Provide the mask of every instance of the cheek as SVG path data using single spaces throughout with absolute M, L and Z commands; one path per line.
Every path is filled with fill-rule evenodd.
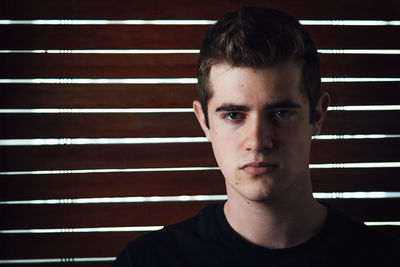
M 277 135 L 278 137 L 276 141 L 279 148 L 290 154 L 298 154 L 296 155 L 307 153 L 309 152 L 309 148 L 311 144 L 311 135 L 310 128 L 304 127 L 305 128 L 299 127 L 301 128 L 296 128 L 286 131 L 280 131 Z
M 234 151 L 238 143 L 236 143 L 237 139 L 231 132 L 220 130 L 216 130 L 218 131 L 213 131 L 211 135 L 212 137 L 212 145 L 214 153 L 214 154 L 219 165 L 225 165 L 233 160 L 231 159 L 238 153 Z
M 227 157 L 225 156 L 229 153 L 228 150 L 230 149 L 229 140 L 230 139 L 225 136 L 220 134 L 214 134 L 212 140 L 212 144 L 215 156 L 218 158 L 216 159 Z

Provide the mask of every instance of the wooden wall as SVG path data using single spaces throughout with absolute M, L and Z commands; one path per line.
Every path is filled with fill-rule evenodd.
M 148 108 L 160 108 L 169 111 L 173 108 L 189 108 L 197 95 L 193 79 L 186 83 L 146 80 L 118 80 L 140 78 L 194 78 L 200 42 L 211 25 L 184 25 L 124 24 L 120 20 L 215 20 L 225 12 L 244 5 L 261 5 L 280 9 L 294 15 L 301 20 L 360 20 L 399 21 L 400 5 L 398 1 L 357 0 L 317 1 L 266 1 L 256 0 L 186 1 L 182 0 L 116 1 L 4 0 L 0 8 L 0 178 L 0 264 L 18 263 L 22 265 L 47 266 L 46 261 L 76 266 L 109 266 L 128 241 L 148 230 L 116 227 L 157 226 L 173 223 L 195 214 L 199 208 L 213 199 L 178 201 L 181 195 L 195 196 L 200 195 L 224 197 L 224 183 L 208 142 L 148 143 L 150 137 L 203 137 L 192 112 L 149 112 Z M 387 222 L 382 226 L 372 226 L 400 237 L 399 221 L 400 161 L 400 79 L 400 24 L 376 26 L 306 25 L 320 49 L 378 49 L 371 54 L 321 53 L 323 78 L 379 78 L 375 81 L 323 80 L 323 89 L 331 94 L 333 109 L 329 110 L 322 136 L 337 135 L 334 139 L 314 140 L 311 158 L 313 186 L 316 193 L 338 192 L 322 198 L 365 222 Z M 67 144 L 86 137 L 91 141 L 101 138 L 146 138 L 138 139 L 109 139 L 106 144 Z M 134 53 L 125 49 L 179 49 L 170 53 Z M 375 165 L 338 165 L 322 168 L 326 163 L 381 163 L 380 167 Z M 97 20 L 81 24 L 65 21 L 61 24 L 47 25 L 51 20 Z M 382 193 L 347 196 L 339 192 L 377 192 Z M 56 139 L 56 145 L 33 145 L 31 138 L 41 143 Z M 398 49 L 396 54 L 381 54 L 384 49 Z M 92 24 L 99 20 L 112 20 L 113 24 Z M 345 111 L 342 107 L 357 106 L 356 111 Z M 32 20 L 45 20 L 40 23 L 32 24 Z M 31 234 L 31 229 L 43 231 Z M 384 82 L 380 78 L 394 78 Z M 16 145 L 17 138 L 24 145 Z M 186 54 L 183 49 L 194 49 Z M 106 51 L 80 51 L 95 49 Z M 68 50 L 60 53 L 53 50 Z M 84 81 L 75 78 L 92 79 Z

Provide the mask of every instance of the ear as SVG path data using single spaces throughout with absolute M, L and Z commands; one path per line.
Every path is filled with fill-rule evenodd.
M 200 102 L 196 100 L 196 101 L 193 102 L 193 109 L 199 123 L 208 140 L 210 141 L 209 134 L 210 131 L 206 124 L 205 120 L 205 116 Z
M 328 93 L 324 92 L 323 92 L 320 97 L 316 105 L 315 112 L 315 119 L 312 126 L 313 127 L 312 132 L 313 135 L 318 135 L 322 127 L 328 107 L 330 103 L 330 97 Z

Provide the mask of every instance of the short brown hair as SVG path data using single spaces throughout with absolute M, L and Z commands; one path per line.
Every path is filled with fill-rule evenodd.
M 310 108 L 310 123 L 314 121 L 315 107 L 319 97 L 321 84 L 320 77 L 320 62 L 316 46 L 309 34 L 293 16 L 277 10 L 260 7 L 243 7 L 235 11 L 227 13 L 219 19 L 217 23 L 208 31 L 202 43 L 198 63 L 197 74 L 199 95 L 207 126 L 209 127 L 208 116 L 208 101 L 212 97 L 212 93 L 209 82 L 210 71 L 212 66 L 219 63 L 224 63 L 236 67 L 248 67 L 255 68 L 272 67 L 288 61 L 297 61 L 302 63 L 302 78 L 309 102 Z

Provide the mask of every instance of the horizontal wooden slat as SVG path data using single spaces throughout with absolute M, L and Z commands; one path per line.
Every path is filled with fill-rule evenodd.
M 60 228 L 98 227 L 113 226 L 153 226 L 164 225 L 174 223 L 196 214 L 199 209 L 207 203 L 204 202 L 163 202 L 159 203 L 136 203 L 114 204 L 88 204 L 74 205 L 70 204 L 60 205 L 0 205 L 1 214 L 5 215 L 4 219 L 0 221 L 0 229 L 37 229 Z M 400 205 L 400 199 L 331 199 L 329 200 L 322 200 L 339 208 L 350 215 L 364 221 L 400 221 L 400 214 L 394 211 L 393 207 Z
M 154 84 L 149 85 L 143 84 L 134 84 L 130 85 L 122 84 L 117 85 L 113 84 L 0 84 L 0 108 L 117 108 L 148 107 L 156 108 L 173 107 L 192 107 L 192 101 L 198 98 L 195 84 Z M 395 82 L 371 82 L 367 83 L 322 83 L 322 90 L 328 91 L 331 96 L 331 105 L 379 105 L 398 104 L 397 99 L 400 99 L 399 83 Z
M 136 203 L 114 204 L 93 204 L 71 205 L 0 205 L 0 211 L 4 216 L 0 223 L 0 229 L 27 229 L 36 228 L 40 229 L 55 228 L 99 227 L 114 226 L 120 227 L 125 226 L 157 226 L 175 223 L 196 214 L 200 208 L 210 202 L 161 202 L 159 203 Z
M 37 77 L 41 78 L 52 77 L 56 78 L 65 77 L 106 78 L 175 78 L 180 77 L 187 78 L 196 76 L 196 70 L 197 54 L 153 54 L 149 55 L 139 54 L 115 55 L 89 54 L 0 54 L 0 59 L 3 63 L 0 69 L 0 78 L 18 78 Z
M 365 169 L 311 169 L 311 173 L 313 188 L 313 192 L 329 192 L 378 191 L 400 191 L 400 168 L 367 168 Z
M 79 48 L 83 49 L 130 48 L 160 49 L 175 48 L 199 48 L 203 37 L 210 26 L 171 26 L 167 25 L 163 26 L 144 25 L 136 26 L 116 25 L 94 26 L 55 26 L 15 25 L 1 26 L 0 28 L 0 35 L 4 36 L 4 40 L 0 45 L 0 49 L 33 49 L 37 48 L 44 49 L 75 49 Z
M 224 179 L 220 171 L 216 171 L 164 172 L 115 173 L 99 174 L 90 174 L 36 175 L 0 176 L 0 201 L 14 200 L 59 199 L 105 197 L 159 196 L 200 195 L 214 195 L 225 194 L 225 188 Z M 400 168 L 380 168 L 376 169 L 311 169 L 311 173 L 314 192 L 336 192 L 369 191 L 400 191 Z
M 400 99 L 400 83 L 392 82 L 375 82 L 361 83 L 358 82 L 354 83 L 322 83 L 322 90 L 328 92 L 331 97 L 331 106 L 352 105 L 395 105 L 399 104 L 398 99 Z
M 4 63 L 0 67 L 0 78 L 69 78 L 73 77 L 78 78 L 82 77 L 87 78 L 172 78 L 182 77 L 184 78 L 196 76 L 196 67 L 198 54 L 128 54 L 124 55 L 104 54 L 0 54 L 0 61 Z M 400 60 L 400 55 L 351 55 L 321 54 L 322 67 L 321 74 L 324 77 L 400 77 L 400 71 L 397 65 Z
M 158 167 L 172 167 L 217 166 L 209 143 L 184 143 L 178 144 L 116 145 L 57 146 L 27 147 L 0 147 L 0 153 L 1 171 L 32 170 L 54 170 L 110 168 L 135 168 Z M 324 141 L 316 140 L 313 145 L 311 156 L 311 163 L 361 162 L 387 162 L 398 161 L 398 148 L 400 144 L 400 139 L 382 139 L 380 140 L 346 140 Z
M 225 188 L 224 179 L 220 171 L 192 171 L 188 172 L 180 171 L 172 172 L 150 172 L 128 173 L 88 174 L 54 175 L 0 176 L 0 200 L 18 200 L 62 198 L 112 197 L 147 196 L 168 196 L 191 195 L 204 195 L 225 194 Z
M 168 136 L 172 137 L 181 136 L 202 136 L 204 135 L 193 113 L 152 113 L 148 114 L 53 114 L 23 115 L 13 114 L 0 116 L 0 124 L 7 125 L 5 130 L 0 133 L 1 138 L 20 138 L 41 137 L 123 137 L 159 137 Z M 20 129 L 30 130 L 24 133 Z
M 334 2 L 323 2 L 315 0 L 311 1 L 283 1 L 275 0 L 266 2 L 261 0 L 237 0 L 233 1 L 229 0 L 215 1 L 207 0 L 188 2 L 184 0 L 175 0 L 167 2 L 160 0 L 144 1 L 119 1 L 115 3 L 104 0 L 93 1 L 93 0 L 83 2 L 75 0 L 66 1 L 56 0 L 53 1 L 47 0 L 36 3 L 24 0 L 6 0 L 0 13 L 0 18 L 15 19 L 214 19 L 219 17 L 224 13 L 244 5 L 251 5 L 266 6 L 283 10 L 293 14 L 300 18 L 317 19 L 397 19 L 399 15 L 398 2 L 394 0 L 385 1 L 385 6 L 378 1 L 354 1 L 338 0 Z
M 62 25 L 52 26 L 32 25 L 0 25 L 0 34 L 2 38 L 0 49 L 199 49 L 203 37 L 210 26 L 195 25 L 191 26 L 151 25 L 105 25 L 100 26 L 74 25 L 70 26 Z M 400 27 L 392 26 L 306 26 L 319 48 L 357 48 L 371 49 L 400 47 L 400 41 L 398 37 L 400 33 Z
M 328 111 L 321 134 L 371 134 L 375 133 L 382 134 L 396 134 L 400 133 L 400 125 L 397 123 L 400 111 L 351 111 L 353 112 L 345 111 Z
M 321 65 L 321 76 L 326 77 L 400 77 L 400 69 L 396 66 L 400 60 L 400 55 L 352 55 L 348 54 L 344 55 L 326 54 L 320 55 Z
M 172 137 L 205 136 L 192 112 L 186 113 L 163 113 L 131 114 L 127 113 L 119 114 L 78 114 L 0 114 L 0 125 L 6 125 L 0 133 L 0 138 L 4 139 L 33 138 L 76 138 L 80 137 L 84 138 L 143 137 Z M 321 134 L 400 134 L 400 126 L 397 122 L 400 114 L 400 111 L 329 111 Z
M 0 84 L 0 107 L 3 108 L 102 108 L 117 108 L 150 107 L 158 108 L 169 107 L 191 107 L 193 100 L 197 98 L 196 84 L 142 84 L 136 85 L 118 84 L 83 85 L 75 84 Z
M 217 166 L 212 154 L 211 146 L 207 143 L 195 144 L 188 144 L 161 144 L 139 145 L 114 145 L 100 146 L 96 145 L 88 146 L 62 147 L 4 147 L 0 148 L 0 161 L 2 166 L 1 170 L 23 170 L 46 169 L 80 169 L 103 168 L 132 168 L 155 167 L 166 167 L 211 166 Z
M 139 232 L 135 233 L 92 233 L 88 234 L 82 233 L 57 234 L 45 235 L 24 234 L 16 235 L 0 235 L 0 244 L 3 244 L 3 249 L 0 250 L 0 258 L 19 259 L 33 258 L 86 257 L 114 257 L 118 256 L 127 243 L 138 236 L 144 234 L 144 232 Z M 376 230 L 386 233 L 387 235 L 400 237 L 400 227 L 379 226 L 381 227 L 370 227 Z
M 395 162 L 399 160 L 399 155 L 398 150 L 400 143 L 400 139 L 383 139 L 379 140 L 348 140 L 326 141 L 316 140 L 312 145 L 310 162 L 313 163 L 348 162 Z
M 316 45 L 319 49 L 326 48 L 341 48 L 348 49 L 352 48 L 357 49 L 363 48 L 361 49 L 396 48 L 400 46 L 400 41 L 397 37 L 400 31 L 400 27 L 392 26 L 381 27 L 377 26 L 366 27 L 348 26 L 343 27 L 337 26 L 308 26 L 304 27 L 309 31 Z M 375 38 L 384 38 L 379 40 Z

